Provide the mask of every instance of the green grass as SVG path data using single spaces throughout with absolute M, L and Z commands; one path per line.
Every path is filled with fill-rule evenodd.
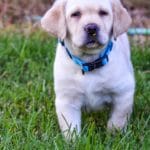
M 57 150 L 108 150 L 120 150 L 135 149 L 148 150 L 150 146 L 150 76 L 149 72 L 150 66 L 150 48 L 146 47 L 142 48 L 132 47 L 132 58 L 134 65 L 137 84 L 136 90 L 134 111 L 126 133 L 118 133 L 115 135 L 110 135 L 106 130 L 106 122 L 108 118 L 108 114 L 107 110 L 90 114 L 83 114 L 82 135 L 74 142 L 66 143 L 61 135 L 57 121 L 54 104 L 55 95 L 53 89 L 53 64 L 55 52 L 55 48 L 56 40 L 52 39 L 40 32 L 33 33 L 27 36 L 25 34 L 9 32 L 0 33 L 0 149 L 7 150 L 19 150 L 23 149 L 28 150 L 42 149 Z

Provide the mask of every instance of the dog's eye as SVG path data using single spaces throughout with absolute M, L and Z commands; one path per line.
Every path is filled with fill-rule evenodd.
M 100 16 L 107 16 L 108 14 L 108 12 L 104 10 L 100 10 L 99 13 Z
M 77 11 L 73 13 L 72 12 L 71 17 L 81 17 L 81 12 L 79 11 Z

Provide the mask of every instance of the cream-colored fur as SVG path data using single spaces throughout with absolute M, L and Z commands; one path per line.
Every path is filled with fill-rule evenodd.
M 81 130 L 81 108 L 86 107 L 95 110 L 99 109 L 104 103 L 112 103 L 112 112 L 107 125 L 110 130 L 115 129 L 123 129 L 126 125 L 132 111 L 134 92 L 135 85 L 132 64 L 130 60 L 130 50 L 127 35 L 125 34 L 131 22 L 131 18 L 125 9 L 121 4 L 119 0 L 107 0 L 103 1 L 99 0 L 57 0 L 52 7 L 44 16 L 41 21 L 41 24 L 44 29 L 51 34 L 63 40 L 70 51 L 73 54 L 88 62 L 96 59 L 101 51 L 107 44 L 110 38 L 112 39 L 113 43 L 113 48 L 109 56 L 109 63 L 103 67 L 86 73 L 83 75 L 79 66 L 74 63 L 69 57 L 64 48 L 60 43 L 58 43 L 54 67 L 54 81 L 56 97 L 56 110 L 61 130 L 62 130 L 67 139 L 68 129 L 70 134 L 75 128 L 79 134 Z M 98 37 L 99 44 L 93 44 L 89 46 L 85 44 L 86 34 L 84 28 L 86 25 L 92 23 L 96 24 L 99 28 Z M 106 12 L 101 14 L 98 12 L 102 10 Z M 77 12 L 77 15 L 72 15 Z M 113 40 L 115 38 L 118 40 Z

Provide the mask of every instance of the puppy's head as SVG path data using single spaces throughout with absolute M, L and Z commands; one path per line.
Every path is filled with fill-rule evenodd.
M 131 19 L 125 8 L 122 6 L 119 0 L 107 0 L 103 1 L 99 0 L 57 0 L 52 7 L 45 15 L 42 19 L 41 22 L 42 27 L 53 35 L 59 38 L 63 39 L 67 39 L 72 45 L 72 47 L 77 48 L 83 50 L 88 50 L 93 51 L 102 47 L 106 45 L 112 36 L 117 37 L 121 34 L 127 31 L 128 28 L 131 22 Z

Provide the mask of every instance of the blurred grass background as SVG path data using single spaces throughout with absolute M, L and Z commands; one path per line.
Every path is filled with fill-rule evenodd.
M 26 1 L 20 0 L 1 0 L 0 3 L 0 26 L 1 28 L 11 24 L 17 23 L 18 24 L 28 22 L 32 22 L 37 19 L 38 19 L 39 16 L 42 16 L 45 12 L 51 5 L 54 1 L 55 0 L 24 0 Z M 138 27 L 150 27 L 150 0 L 122 0 L 122 1 L 126 8 L 128 8 L 128 9 L 130 13 L 133 18 L 133 25 L 131 26 Z

